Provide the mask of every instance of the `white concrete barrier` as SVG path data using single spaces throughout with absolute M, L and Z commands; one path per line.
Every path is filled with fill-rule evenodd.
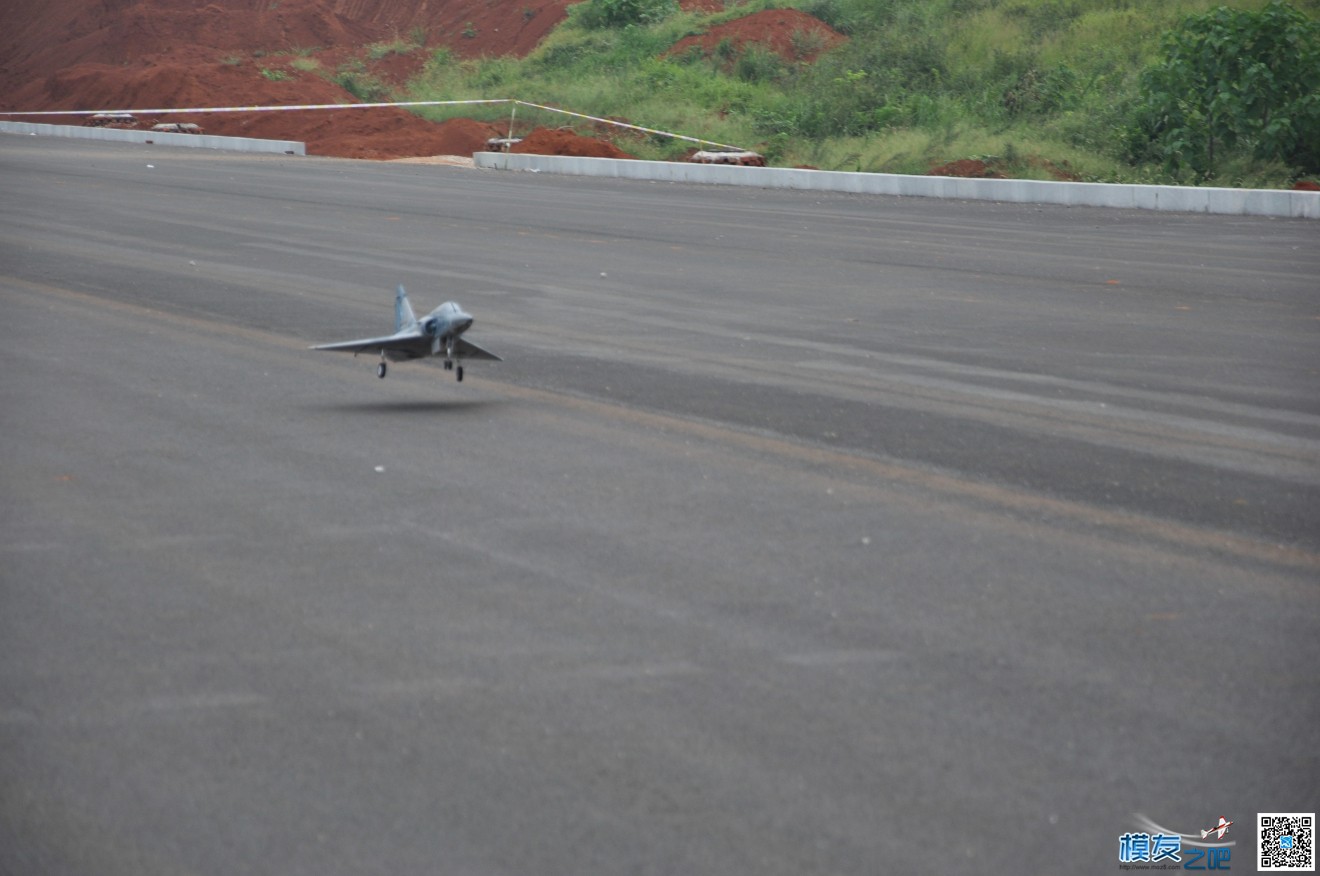
M 939 198 L 1225 214 L 1320 219 L 1320 192 L 988 179 L 860 173 L 669 162 L 479 152 L 473 156 L 475 165 L 483 168 L 675 182 Z
M 298 141 L 269 140 L 201 134 L 187 134 L 144 130 L 0 121 L 0 133 L 6 133 L 122 142 L 143 143 L 246 152 L 283 154 L 305 156 L 305 143 Z

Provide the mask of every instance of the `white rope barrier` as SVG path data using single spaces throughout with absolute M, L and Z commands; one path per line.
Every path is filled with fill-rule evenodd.
M 562 114 L 637 131 L 705 145 L 717 146 L 723 149 L 734 151 L 744 151 L 741 147 L 733 146 L 711 141 L 640 126 L 609 119 L 596 117 L 553 107 L 541 105 L 520 100 L 513 100 L 517 104 Z
M 510 99 L 489 99 L 484 100 L 428 101 L 294 105 L 280 105 L 182 108 L 114 109 L 24 112 L 10 111 L 0 112 L 3 116 L 44 116 L 73 115 L 77 116 L 134 114 L 141 115 L 248 112 L 359 109 L 426 106 L 497 104 L 509 103 Z
M 174 108 L 147 108 L 51 111 L 0 111 L 0 116 L 33 116 L 42 117 L 59 116 L 132 115 L 152 116 L 156 115 L 251 112 L 263 112 L 425 107 L 471 105 L 495 105 L 508 104 L 524 106 L 654 135 L 735 151 L 745 151 L 740 147 L 702 139 L 520 100 L 506 99 L 475 99 L 465 100 L 286 105 Z

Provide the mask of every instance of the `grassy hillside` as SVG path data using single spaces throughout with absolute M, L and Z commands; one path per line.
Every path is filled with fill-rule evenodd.
M 1142 70 L 1161 57 L 1161 36 L 1188 16 L 1220 5 L 1259 10 L 1266 0 L 1166 0 L 792 0 L 753 0 L 715 13 L 683 12 L 670 0 L 592 0 L 570 9 L 569 19 L 527 57 L 461 61 L 440 50 L 409 88 L 414 99 L 519 97 L 755 149 L 778 165 L 808 165 L 826 169 L 920 173 L 951 160 L 978 158 L 1007 176 L 1136 182 L 1187 182 L 1154 163 L 1133 163 L 1127 143 Z M 819 46 L 811 33 L 793 33 L 787 55 L 725 41 L 709 51 L 670 52 L 681 38 L 763 9 L 789 5 L 817 17 L 847 37 L 847 42 L 807 63 Z M 1216 169 L 1214 185 L 1290 186 L 1297 173 L 1277 162 L 1232 157 Z M 620 141 L 629 152 L 651 158 L 674 158 L 689 145 L 653 137 Z M 1320 0 L 1294 0 L 1292 5 L 1314 20 L 1320 15 Z M 618 12 L 638 23 L 602 26 L 601 10 Z M 554 117 L 535 121 L 564 124 Z

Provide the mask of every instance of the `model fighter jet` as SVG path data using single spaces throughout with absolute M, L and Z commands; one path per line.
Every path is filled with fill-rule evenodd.
M 432 356 L 443 356 L 445 370 L 455 370 L 457 382 L 464 380 L 463 359 L 478 359 L 502 361 L 499 357 L 462 337 L 473 323 L 473 317 L 452 301 L 443 304 L 419 321 L 413 311 L 403 285 L 398 285 L 395 303 L 395 331 L 392 335 L 314 346 L 314 350 L 350 351 L 356 354 L 378 351 L 381 358 L 377 368 L 377 377 L 384 379 L 387 373 L 387 361 L 403 361 Z

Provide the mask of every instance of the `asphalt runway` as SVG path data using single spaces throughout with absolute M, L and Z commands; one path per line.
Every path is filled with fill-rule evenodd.
M 20 874 L 635 874 L 1112 873 L 1136 812 L 1185 834 L 1230 818 L 1233 868 L 1253 869 L 1255 812 L 1316 812 L 1320 772 L 1320 225 L 1314 222 L 709 188 L 334 160 L 263 157 L 0 136 L 0 496 L 0 872 Z M 477 317 L 470 336 L 507 360 L 470 365 L 463 385 L 432 363 L 399 364 L 380 382 L 373 361 L 306 348 L 389 330 L 394 285 L 405 284 L 419 313 L 454 298 Z

